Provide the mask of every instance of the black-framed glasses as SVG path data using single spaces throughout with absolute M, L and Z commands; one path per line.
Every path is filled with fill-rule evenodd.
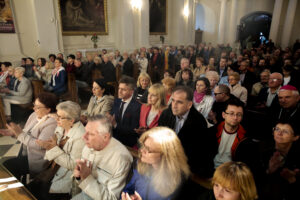
M 239 118 L 242 118 L 243 116 L 243 114 L 241 113 L 231 113 L 223 112 L 226 114 L 230 116 L 230 117 L 234 117 L 235 116 Z

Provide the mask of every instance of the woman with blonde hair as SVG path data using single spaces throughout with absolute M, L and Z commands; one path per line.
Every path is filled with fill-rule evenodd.
M 249 168 L 244 163 L 240 162 L 228 162 L 219 166 L 216 170 L 213 177 L 212 181 L 213 185 L 213 189 L 216 200 L 254 200 L 258 198 L 257 192 L 253 176 Z
M 188 178 L 190 174 L 189 167 L 187 163 L 187 159 L 180 141 L 175 132 L 169 128 L 163 127 L 155 127 L 145 132 L 139 139 L 140 146 L 139 157 L 137 162 L 137 166 L 131 179 L 124 189 L 122 195 L 122 200 L 134 199 L 163 200 L 172 199 L 176 198 L 176 193 L 178 190 Z
M 134 95 L 136 99 L 137 100 L 142 102 L 143 103 L 147 103 L 147 96 L 144 95 L 148 95 L 148 89 L 152 84 L 150 76 L 146 73 L 145 72 L 141 72 L 138 78 L 137 83 L 137 88 L 135 90 Z
M 149 88 L 148 93 L 148 97 L 147 104 L 142 104 L 140 114 L 139 128 L 135 130 L 137 133 L 141 134 L 146 131 L 146 130 L 157 126 L 158 125 L 158 121 L 162 112 L 166 107 L 165 94 L 165 89 L 162 84 L 156 83 Z

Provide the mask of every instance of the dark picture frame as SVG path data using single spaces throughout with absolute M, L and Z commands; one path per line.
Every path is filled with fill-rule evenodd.
M 0 0 L 0 33 L 15 33 L 15 28 L 14 24 L 13 15 L 12 9 L 11 2 L 10 0 Z
M 108 33 L 107 7 L 107 0 L 92 0 L 88 1 L 84 0 L 58 0 L 58 2 L 60 13 L 62 33 L 64 35 L 90 35 L 94 34 L 101 35 L 107 35 Z
M 168 4 L 167 0 L 149 0 L 149 29 L 150 35 L 166 35 L 167 33 L 167 2 Z

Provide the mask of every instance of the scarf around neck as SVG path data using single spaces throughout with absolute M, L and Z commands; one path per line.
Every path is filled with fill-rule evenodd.
M 200 103 L 203 99 L 205 95 L 205 92 L 199 93 L 196 91 L 194 91 L 194 98 L 196 103 Z

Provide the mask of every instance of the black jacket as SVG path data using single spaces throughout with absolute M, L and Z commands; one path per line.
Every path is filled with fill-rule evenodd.
M 206 121 L 204 117 L 192 106 L 187 117 L 187 118 L 178 134 L 178 136 L 181 142 L 188 159 L 188 163 L 193 173 L 198 175 L 198 176 L 207 178 L 212 176 L 213 170 L 213 159 L 216 153 L 216 146 L 214 142 L 214 136 L 209 134 Z M 158 122 L 158 126 L 165 126 L 175 130 L 176 116 L 172 112 L 171 105 L 169 108 L 163 111 Z

